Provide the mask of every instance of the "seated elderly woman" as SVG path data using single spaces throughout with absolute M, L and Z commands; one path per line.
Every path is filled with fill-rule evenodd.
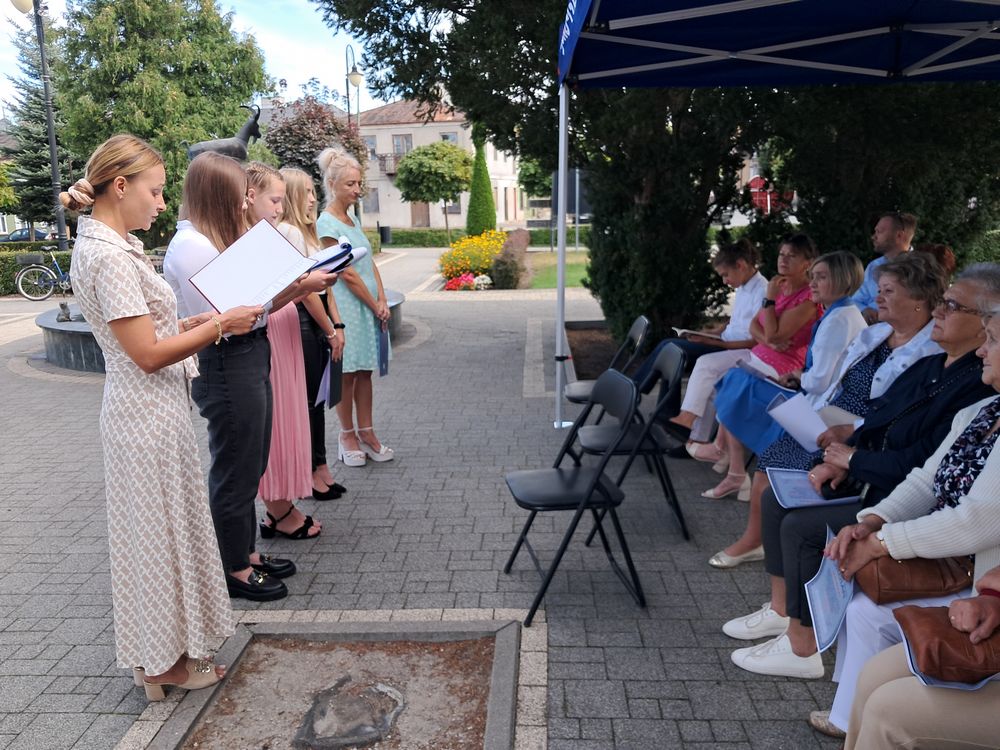
M 751 349 L 738 349 L 706 354 L 700 357 L 690 378 L 680 413 L 670 421 L 683 427 L 692 428 L 693 436 L 708 417 L 707 411 L 715 383 L 721 375 L 741 361 L 767 376 L 778 377 L 803 366 L 812 325 L 819 316 L 808 282 L 808 271 L 817 255 L 815 244 L 806 234 L 797 234 L 783 238 L 778 253 L 778 274 L 767 283 L 763 302 L 749 326 L 749 335 L 755 342 Z M 688 442 L 687 449 L 693 458 L 714 462 L 718 461 L 723 453 L 711 443 Z
M 849 345 L 867 325 L 860 311 L 851 302 L 850 297 L 862 283 L 864 270 L 860 260 L 851 253 L 835 252 L 823 255 L 814 261 L 809 271 L 811 299 L 823 312 L 822 317 L 813 324 L 807 349 L 804 369 L 791 371 L 775 381 L 764 378 L 755 370 L 735 368 L 726 373 L 718 385 L 715 403 L 722 423 L 717 441 L 726 445 L 730 460 L 727 475 L 718 486 L 702 493 L 703 497 L 718 499 L 743 489 L 746 495 L 739 499 L 749 499 L 750 481 L 744 469 L 741 447 L 734 437 L 735 446 L 730 445 L 731 434 L 724 428 L 727 423 L 739 423 L 743 430 L 741 434 L 756 437 L 759 451 L 781 436 L 781 428 L 767 414 L 766 407 L 782 390 L 781 386 L 799 388 L 808 396 L 818 398 L 829 389 L 838 375 Z
M 942 349 L 931 340 L 931 311 L 943 294 L 945 287 L 944 276 L 939 266 L 925 254 L 908 253 L 884 264 L 876 269 L 879 292 L 876 298 L 880 322 L 863 330 L 849 346 L 839 372 L 825 392 L 811 400 L 814 410 L 834 406 L 861 419 L 867 414 L 871 400 L 882 396 L 899 375 L 923 357 L 940 353 Z M 747 561 L 763 559 L 760 513 L 761 497 L 769 485 L 765 471 L 767 467 L 790 469 L 810 469 L 821 455 L 821 451 L 811 452 L 804 450 L 795 439 L 783 432 L 765 448 L 757 444 L 756 430 L 761 430 L 759 418 L 749 431 L 735 409 L 720 408 L 719 418 L 734 437 L 731 460 L 742 460 L 741 440 L 750 443 L 758 454 L 757 470 L 753 478 L 747 527 L 740 539 L 710 559 L 708 564 L 718 568 L 730 568 Z M 843 440 L 853 431 L 853 426 L 847 425 L 841 431 Z M 823 442 L 838 431 L 830 430 L 821 437 Z
M 923 466 L 915 469 L 883 502 L 858 512 L 858 524 L 843 527 L 824 553 L 837 562 L 846 580 L 872 559 L 888 556 L 895 560 L 975 555 L 974 582 L 1000 563 L 1000 451 L 994 450 L 1000 429 L 1000 398 L 995 396 L 959 411 L 945 440 Z M 872 656 L 901 641 L 892 610 L 905 604 L 942 607 L 965 593 L 878 605 L 858 590 L 849 604 L 845 622 L 838 637 L 835 679 L 839 684 L 827 724 L 812 720 L 813 726 L 846 730 L 860 670 Z M 986 320 L 986 341 L 977 353 L 983 360 L 983 380 L 1000 392 L 1000 307 L 995 306 Z
M 1000 737 L 1000 681 L 993 681 L 974 691 L 923 686 L 909 670 L 903 644 L 898 644 L 872 657 L 861 672 L 850 716 L 845 750 L 893 750 L 897 748 L 996 748 Z M 972 644 L 979 643 L 1000 631 L 1000 568 L 993 568 L 975 584 L 979 596 L 954 600 L 949 607 L 949 619 L 956 630 L 967 633 Z
M 862 426 L 844 443 L 832 443 L 824 452 L 824 461 L 809 473 L 815 489 L 825 484 L 845 494 L 863 496 L 861 500 L 850 504 L 786 510 L 778 504 L 771 489 L 764 492 L 762 503 L 765 567 L 771 578 L 771 600 L 754 613 L 728 621 L 722 628 L 726 634 L 744 641 L 777 636 L 760 645 L 734 651 L 732 662 L 749 671 L 764 674 L 813 678 L 823 677 L 824 667 L 816 646 L 804 585 L 818 570 L 828 526 L 835 531 L 853 521 L 858 511 L 882 501 L 913 469 L 925 461 L 947 436 L 956 412 L 992 395 L 994 390 L 982 381 L 982 360 L 975 354 L 985 338 L 977 306 L 1000 305 L 1000 264 L 978 264 L 965 269 L 935 309 L 931 337 L 945 352 L 921 359 L 897 379 L 882 397 L 874 400 Z

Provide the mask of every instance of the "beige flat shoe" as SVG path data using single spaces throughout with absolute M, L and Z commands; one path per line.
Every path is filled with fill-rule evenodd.
M 830 711 L 812 711 L 809 716 L 808 721 L 809 725 L 814 729 L 825 735 L 835 738 L 840 739 L 846 738 L 846 732 L 834 725 L 830 721 Z
M 743 563 L 763 560 L 765 556 L 763 546 L 760 546 L 741 555 L 732 556 L 723 551 L 718 552 L 709 559 L 708 564 L 716 568 L 723 569 L 733 568 L 738 566 Z

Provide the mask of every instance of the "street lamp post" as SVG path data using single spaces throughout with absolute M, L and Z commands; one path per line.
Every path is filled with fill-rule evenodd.
M 359 71 L 356 64 L 354 51 L 351 45 L 348 44 L 345 51 L 345 94 L 347 102 L 347 122 L 349 128 L 351 123 L 351 109 L 349 88 L 353 85 L 358 90 L 363 79 L 363 75 Z M 357 123 L 360 128 L 360 91 L 357 92 L 358 102 L 358 114 Z
M 12 5 L 21 13 L 33 13 L 37 39 L 39 47 L 41 75 L 43 84 L 46 119 L 50 158 L 50 169 L 59 251 L 68 250 L 68 244 L 64 209 L 59 199 L 61 184 L 53 114 L 51 86 L 46 53 L 42 13 L 43 9 L 42 0 L 11 0 Z

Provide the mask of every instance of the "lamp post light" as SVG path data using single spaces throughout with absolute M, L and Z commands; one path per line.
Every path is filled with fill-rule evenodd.
M 353 85 L 358 90 L 364 78 L 359 71 L 356 64 L 354 51 L 351 45 L 348 44 L 345 51 L 345 93 L 347 101 L 347 122 L 349 128 L 351 123 L 351 108 L 349 87 Z M 357 123 L 360 127 L 360 91 L 357 92 L 358 102 L 358 114 Z
M 45 44 L 43 19 L 42 14 L 44 7 L 41 0 L 9 0 L 17 11 L 25 14 L 32 13 L 39 47 L 41 76 L 43 85 L 46 120 L 50 158 L 50 168 L 55 216 L 57 224 L 57 234 L 59 251 L 67 251 L 68 244 L 64 209 L 59 199 L 61 184 L 54 124 L 51 86 Z

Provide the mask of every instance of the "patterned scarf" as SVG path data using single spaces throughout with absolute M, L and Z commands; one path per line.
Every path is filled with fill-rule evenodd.
M 986 405 L 960 435 L 943 457 L 935 475 L 933 486 L 938 505 L 931 512 L 947 507 L 956 507 L 967 494 L 983 469 L 996 441 L 1000 430 L 988 435 L 1000 415 L 1000 396 Z

